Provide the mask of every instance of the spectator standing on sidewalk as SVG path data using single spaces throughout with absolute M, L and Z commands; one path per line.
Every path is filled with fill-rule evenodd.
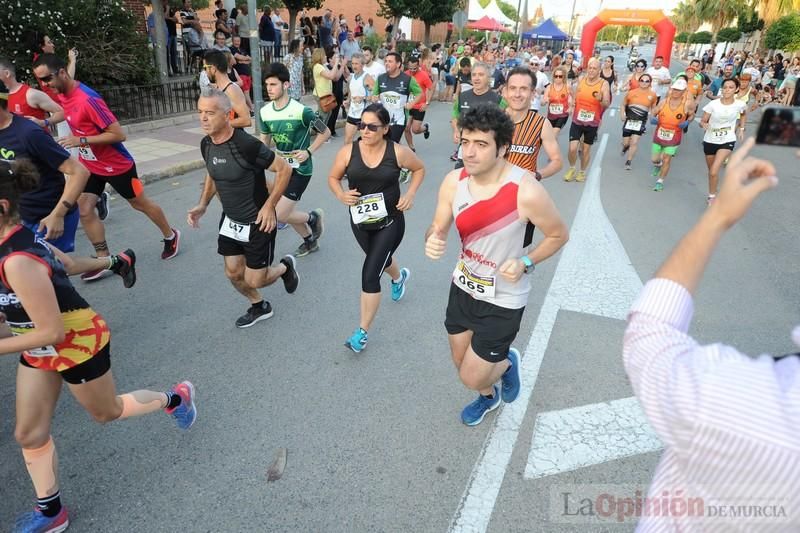
M 275 32 L 274 55 L 274 60 L 279 61 L 283 58 L 282 49 L 282 31 L 286 28 L 286 24 L 281 17 L 279 8 L 275 8 L 271 16 Z
M 237 33 L 241 38 L 242 36 L 241 47 L 250 56 L 250 29 L 248 13 L 248 8 L 246 3 L 242 3 L 239 7 L 239 12 L 236 18 L 236 25 Z
M 272 11 L 270 7 L 265 7 L 259 23 L 259 32 L 260 46 L 262 49 L 262 59 L 271 63 L 274 50 L 274 46 L 276 37 L 276 29 L 272 21 L 271 14 Z

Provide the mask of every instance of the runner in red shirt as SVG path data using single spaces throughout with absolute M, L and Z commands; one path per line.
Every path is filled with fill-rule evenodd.
M 413 139 L 413 134 L 424 134 L 424 138 L 428 139 L 430 135 L 429 124 L 423 121 L 425 116 L 426 110 L 431 99 L 434 85 L 428 72 L 421 68 L 419 57 L 412 56 L 408 61 L 408 68 L 405 73 L 413 77 L 422 90 L 420 97 L 416 100 L 414 105 L 409 111 L 409 119 L 404 133 L 408 147 L 415 151 Z
M 70 78 L 63 60 L 52 54 L 42 54 L 33 65 L 35 77 L 56 93 L 73 135 L 58 138 L 58 143 L 65 148 L 78 148 L 80 161 L 92 172 L 79 202 L 81 223 L 98 256 L 109 256 L 104 227 L 94 207 L 107 182 L 135 209 L 146 214 L 162 233 L 165 241 L 161 259 L 170 259 L 178 254 L 180 233 L 171 227 L 162 209 L 145 195 L 143 186 L 138 177 L 134 160 L 122 143 L 126 138 L 119 123 L 99 94 L 89 87 Z M 106 271 L 93 271 L 81 275 L 86 282 L 106 276 Z

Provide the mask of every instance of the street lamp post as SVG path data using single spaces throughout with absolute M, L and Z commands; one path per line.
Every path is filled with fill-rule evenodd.
M 577 0 L 573 0 L 572 8 L 571 13 L 569 31 L 569 45 L 573 44 L 572 43 L 573 37 L 573 28 L 575 16 L 575 12 Z
M 263 83 L 261 79 L 261 54 L 258 31 L 258 24 L 256 18 L 256 0 L 247 0 L 248 12 L 248 20 L 250 29 L 249 42 L 250 42 L 251 66 L 252 83 L 255 112 L 258 113 L 263 105 Z

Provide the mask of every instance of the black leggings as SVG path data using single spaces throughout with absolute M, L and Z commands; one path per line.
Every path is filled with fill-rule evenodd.
M 383 229 L 370 231 L 361 229 L 351 222 L 352 231 L 359 245 L 366 254 L 362 270 L 362 291 L 366 293 L 377 293 L 381 292 L 380 278 L 384 270 L 392 264 L 392 255 L 399 246 L 403 239 L 405 227 L 404 216 L 401 214 L 394 217 L 392 223 Z

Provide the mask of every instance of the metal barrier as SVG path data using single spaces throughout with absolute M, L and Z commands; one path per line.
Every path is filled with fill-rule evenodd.
M 132 86 L 105 87 L 97 89 L 121 124 L 125 124 L 149 121 L 196 111 L 197 102 L 200 92 L 199 86 L 195 78 L 184 78 L 170 81 L 163 84 L 155 84 Z

